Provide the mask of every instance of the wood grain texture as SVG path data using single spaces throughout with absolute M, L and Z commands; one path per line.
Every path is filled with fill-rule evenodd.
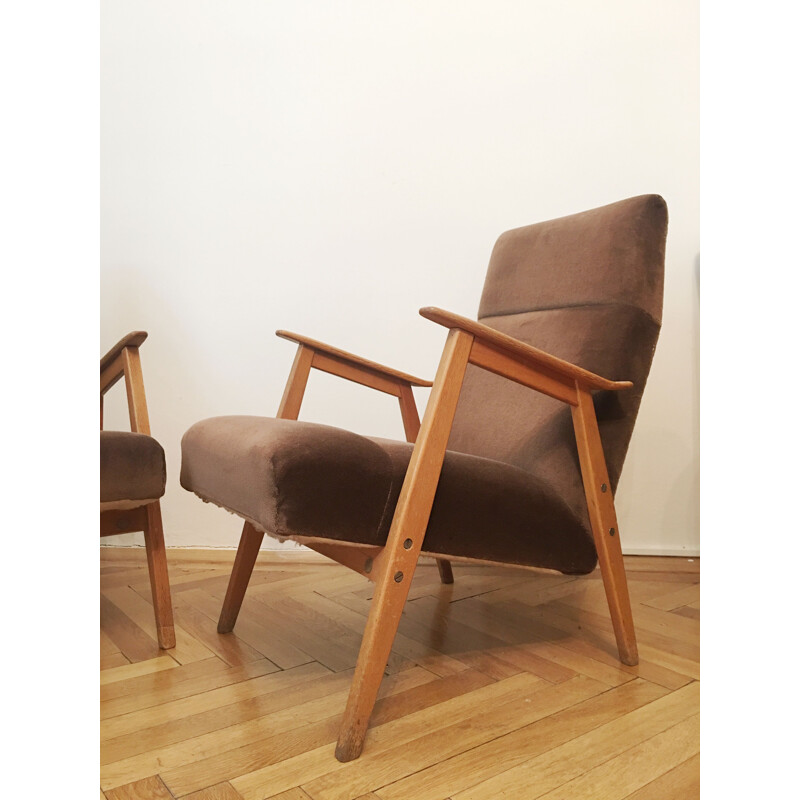
M 401 490 L 384 550 L 375 560 L 376 586 L 336 750 L 339 761 L 348 761 L 358 757 L 362 748 L 371 712 L 415 570 L 432 506 L 473 339 L 469 334 L 456 330 L 449 333 L 422 423 Z
M 156 647 L 153 619 L 148 611 L 149 581 L 144 559 L 103 547 L 101 565 L 101 655 L 110 656 L 133 650 L 138 658 L 131 664 L 109 667 L 101 673 L 101 785 L 107 797 L 128 800 L 144 797 L 207 800 L 373 798 L 384 800 L 520 797 L 591 797 L 636 800 L 690 800 L 698 796 L 697 720 L 700 683 L 676 668 L 699 674 L 698 624 L 668 609 L 674 602 L 698 596 L 699 563 L 683 559 L 625 557 L 634 611 L 641 619 L 640 664 L 631 668 L 619 664 L 612 624 L 603 608 L 604 594 L 597 574 L 578 578 L 462 564 L 456 586 L 441 585 L 434 563 L 418 564 L 389 663 L 392 671 L 382 679 L 363 756 L 357 761 L 342 764 L 332 756 L 374 587 L 363 576 L 335 563 L 259 559 L 254 566 L 250 596 L 242 605 L 235 633 L 220 637 L 257 660 L 228 665 L 194 638 L 195 627 L 180 626 L 180 605 L 176 605 L 178 645 L 207 658 L 179 663 Z M 201 558 L 175 559 L 186 605 L 207 619 L 202 635 L 212 635 L 231 559 L 224 553 L 215 565 L 210 553 Z M 305 663 L 281 669 L 264 656 L 290 646 L 294 648 L 351 665 L 337 673 L 304 652 Z M 672 574 L 686 577 L 682 586 L 663 578 Z
M 297 343 L 319 353 L 348 364 L 390 379 L 396 382 L 404 383 L 411 386 L 430 387 L 431 382 L 385 366 L 381 364 L 361 357 L 311 338 L 279 329 L 275 334 L 280 337 Z
M 542 368 L 545 373 L 578 383 L 585 389 L 600 389 L 614 391 L 630 388 L 632 384 L 628 381 L 611 381 L 549 354 L 481 323 L 448 311 L 433 307 L 423 307 L 419 312 L 421 316 L 451 329 L 459 329 L 472 335 L 480 344 L 507 355 L 518 363 L 535 368 Z
M 610 612 L 621 660 L 624 664 L 632 666 L 638 664 L 638 652 L 620 540 L 619 530 L 609 478 L 595 413 L 592 397 L 589 391 L 576 384 L 578 403 L 572 409 L 573 421 L 581 470 L 591 526 Z

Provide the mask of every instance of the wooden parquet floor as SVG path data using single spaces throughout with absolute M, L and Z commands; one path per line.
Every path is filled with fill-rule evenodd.
M 334 747 L 373 587 L 359 575 L 331 562 L 261 554 L 234 633 L 217 635 L 216 623 L 232 562 L 229 552 L 169 551 L 177 640 L 174 651 L 158 651 L 143 549 L 101 549 L 101 796 L 111 800 L 263 800 L 492 800 L 496 798 L 684 800 L 699 797 L 699 560 L 627 556 L 626 561 L 641 659 L 638 668 L 620 665 L 599 572 L 580 578 L 486 566 L 454 564 L 455 584 L 442 586 L 433 562 L 419 565 L 361 758 L 344 765 L 334 759 Z

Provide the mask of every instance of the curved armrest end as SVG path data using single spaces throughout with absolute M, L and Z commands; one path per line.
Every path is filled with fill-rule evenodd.
M 435 307 L 424 307 L 419 310 L 420 315 L 447 328 L 457 328 L 473 335 L 476 342 L 502 352 L 506 356 L 521 364 L 534 368 L 544 369 L 559 376 L 563 380 L 573 381 L 586 390 L 603 390 L 616 391 L 630 388 L 634 385 L 629 381 L 612 381 L 559 358 L 481 323 L 451 312 Z
M 134 331 L 121 338 L 100 360 L 100 372 L 102 373 L 106 367 L 110 365 L 114 360 L 122 351 L 125 347 L 131 347 L 138 348 L 147 338 L 149 334 L 145 331 Z

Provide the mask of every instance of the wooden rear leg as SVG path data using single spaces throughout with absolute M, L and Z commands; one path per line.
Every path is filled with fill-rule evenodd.
M 454 584 L 454 579 L 451 563 L 445 559 L 436 559 L 436 562 L 440 578 L 442 584 Z
M 340 731 L 335 754 L 339 761 L 346 762 L 357 758 L 361 753 L 370 718 L 419 556 L 428 522 L 473 338 L 461 330 L 452 330 L 448 337 L 421 428 L 408 467 L 384 550 L 375 560 L 376 586 Z
M 604 455 L 591 394 L 578 388 L 578 406 L 571 407 L 581 469 L 591 525 L 620 659 L 625 664 L 631 666 L 638 664 L 638 652 L 616 514 Z
M 228 633 L 233 630 L 258 554 L 264 533 L 255 528 L 250 522 L 245 522 L 220 616 L 217 629 L 218 633 Z
M 175 634 L 166 556 L 160 507 L 160 503 L 157 501 L 146 506 L 147 517 L 144 534 L 159 648 L 168 649 L 175 647 Z

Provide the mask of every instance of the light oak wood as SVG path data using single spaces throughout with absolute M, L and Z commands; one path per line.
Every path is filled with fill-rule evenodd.
M 159 646 L 163 649 L 173 648 L 176 643 L 165 547 L 161 518 L 160 503 L 156 502 L 146 506 L 147 516 L 147 524 L 144 530 L 144 536 L 156 622 Z
M 415 443 L 420 429 L 420 421 L 411 386 L 404 385 L 400 387 L 399 401 L 406 439 L 410 443 Z M 438 557 L 436 561 L 441 582 L 445 584 L 454 584 L 454 578 L 450 561 Z
M 122 352 L 131 431 L 149 435 L 151 434 L 145 394 L 141 363 L 138 349 L 125 348 Z
M 601 725 L 619 718 L 663 696 L 664 692 L 644 681 L 635 681 L 619 688 L 598 694 L 549 715 L 545 714 L 527 725 L 519 726 L 513 731 L 446 760 L 439 759 L 437 763 L 379 789 L 382 800 L 438 800 L 448 794 L 457 792 L 500 774 Z
M 353 670 L 333 673 L 316 660 L 280 672 L 267 658 L 232 668 L 215 657 L 162 669 L 170 659 L 147 634 L 153 624 L 132 586 L 147 596 L 149 580 L 143 559 L 102 548 L 101 596 L 125 613 L 129 632 L 137 627 L 149 646 L 149 660 L 105 670 L 101 692 L 101 759 L 101 784 L 107 792 L 124 791 L 158 776 L 174 797 L 214 797 L 220 786 L 237 791 L 241 798 L 296 797 L 376 796 L 384 800 L 441 800 L 447 797 L 536 797 L 566 786 L 582 789 L 553 796 L 620 798 L 630 789 L 630 800 L 691 800 L 697 796 L 697 758 L 675 749 L 694 735 L 693 723 L 674 729 L 699 712 L 699 684 L 685 677 L 680 685 L 668 684 L 648 655 L 675 657 L 666 650 L 700 635 L 692 621 L 648 604 L 670 605 L 676 584 L 650 575 L 691 574 L 697 586 L 699 572 L 685 573 L 686 559 L 625 557 L 636 619 L 644 609 L 642 637 L 652 628 L 659 646 L 640 644 L 641 662 L 636 668 L 619 665 L 611 621 L 598 609 L 600 578 L 560 576 L 465 564 L 457 587 L 442 587 L 432 562 L 418 564 L 390 661 L 396 670 L 382 680 L 363 759 L 342 765 L 331 756 Z M 311 650 L 330 639 L 356 651 L 374 589 L 363 577 L 332 562 L 291 564 L 259 558 L 254 568 L 250 602 L 243 604 L 235 632 L 218 638 L 241 643 L 239 631 L 261 625 L 258 647 L 275 648 L 276 638 L 269 621 L 278 614 L 298 647 Z M 209 554 L 180 564 L 185 596 L 213 631 L 225 584 L 218 575 L 230 569 L 229 554 L 219 551 L 216 565 Z M 118 654 L 116 621 L 102 615 L 101 653 Z M 512 666 L 506 659 L 525 664 L 536 668 L 555 682 Z M 574 592 L 554 598 L 549 593 L 565 585 Z M 591 770 L 591 790 L 576 781 Z M 639 746 L 662 734 L 656 749 Z M 463 587 L 467 595 L 457 599 L 453 589 Z
M 243 527 L 239 546 L 220 615 L 217 629 L 218 633 L 228 633 L 234 628 L 259 551 L 265 533 L 257 529 L 250 522 L 246 521 Z
M 574 379 L 562 375 L 555 371 L 540 365 L 532 366 L 520 361 L 518 356 L 509 354 L 498 348 L 475 339 L 470 357 L 470 362 L 482 368 L 571 405 L 575 405 L 577 401 Z
M 129 347 L 134 349 L 140 347 L 148 337 L 147 331 L 134 331 L 123 337 L 111 348 L 107 352 L 100 360 L 100 374 L 107 372 L 110 365 L 114 362 L 124 349 Z
M 140 780 L 112 789 L 105 791 L 105 797 L 109 800 L 173 800 L 172 796 L 157 774 L 153 776 Z
M 611 381 L 549 354 L 481 323 L 448 311 L 433 307 L 423 307 L 419 312 L 421 316 L 451 329 L 459 329 L 473 335 L 476 341 L 488 347 L 501 352 L 513 359 L 516 363 L 541 371 L 546 375 L 552 375 L 579 384 L 587 389 L 599 389 L 613 391 L 629 388 L 633 385 L 628 381 Z
M 163 656 L 157 658 L 104 670 L 101 673 L 101 686 L 139 676 L 177 667 L 178 663 L 168 656 Z
M 375 567 L 378 571 L 375 594 L 365 630 L 355 674 L 336 750 L 336 758 L 344 762 L 357 758 L 362 749 L 370 714 L 373 706 L 421 549 L 473 340 L 472 336 L 459 330 L 449 332 L 437 374 L 396 507 L 384 551 L 376 560 Z
M 184 797 L 183 800 L 242 800 L 241 796 L 229 783 L 224 782 L 191 794 Z
M 555 747 L 548 746 L 544 752 L 532 753 L 532 757 L 518 765 L 470 787 L 452 794 L 453 800 L 494 800 L 500 796 L 537 798 L 568 783 L 573 779 L 663 732 L 693 716 L 700 702 L 696 683 L 690 686 L 655 700 L 620 717 L 598 726 Z M 597 782 L 588 795 L 573 794 L 572 797 L 599 797 Z
M 323 354 L 362 369 L 379 374 L 387 378 L 393 379 L 397 383 L 422 387 L 431 387 L 431 382 L 397 370 L 393 369 L 308 337 L 282 330 L 277 330 L 277 336 L 297 343 L 318 353 Z
M 638 652 L 620 540 L 619 530 L 611 488 L 591 394 L 586 388 L 576 384 L 578 401 L 572 412 L 581 470 L 594 540 L 621 661 L 630 666 L 638 664 Z
M 175 648 L 175 634 L 166 555 L 159 500 L 155 500 L 131 509 L 114 509 L 104 510 L 101 503 L 100 522 L 100 537 L 122 533 L 143 531 L 150 578 L 153 606 L 156 622 L 158 644 L 163 649 Z M 124 337 L 102 358 L 100 363 L 101 431 L 103 426 L 102 413 L 103 407 L 102 396 L 124 375 L 130 423 L 132 432 L 150 435 L 150 428 L 140 356 L 138 348 L 147 339 L 147 332 L 140 331 L 131 333 Z
M 313 368 L 351 381 L 399 398 L 401 386 L 405 385 L 380 373 L 365 369 L 343 360 L 336 359 L 319 352 L 315 352 L 312 364 Z
M 297 419 L 302 402 L 315 351 L 300 344 L 297 351 L 278 410 L 277 417 L 283 419 Z

